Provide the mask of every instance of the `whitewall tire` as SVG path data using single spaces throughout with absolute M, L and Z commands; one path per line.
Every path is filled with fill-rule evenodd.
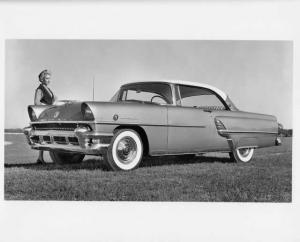
M 254 153 L 254 148 L 237 148 L 232 152 L 230 154 L 230 158 L 235 161 L 240 162 L 246 163 L 251 161 L 252 158 Z
M 138 167 L 142 159 L 143 155 L 143 144 L 139 134 L 135 131 L 130 129 L 123 129 L 116 132 L 107 151 L 107 157 L 106 157 L 108 165 L 114 170 L 120 170 L 127 171 L 132 170 Z

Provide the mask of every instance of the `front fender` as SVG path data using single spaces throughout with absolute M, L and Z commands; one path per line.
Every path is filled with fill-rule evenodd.
M 28 110 L 28 114 L 30 118 L 31 121 L 37 121 L 34 119 L 38 119 L 41 114 L 41 113 L 50 108 L 55 107 L 52 105 L 29 105 L 27 109 Z M 34 114 L 35 116 L 35 117 L 33 116 Z

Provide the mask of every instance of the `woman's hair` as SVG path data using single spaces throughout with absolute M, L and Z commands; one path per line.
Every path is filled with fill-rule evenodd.
M 39 81 L 42 82 L 44 79 L 46 75 L 51 75 L 51 72 L 50 71 L 46 69 L 47 70 L 44 70 L 40 73 L 38 77 L 39 77 Z

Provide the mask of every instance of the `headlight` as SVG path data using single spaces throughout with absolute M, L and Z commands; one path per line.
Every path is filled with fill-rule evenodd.
M 37 121 L 37 117 L 32 107 L 28 107 L 28 113 L 31 121 Z
M 87 104 L 83 103 L 81 108 L 84 121 L 85 120 L 90 120 L 90 121 L 94 120 L 94 116 L 91 109 L 90 108 Z

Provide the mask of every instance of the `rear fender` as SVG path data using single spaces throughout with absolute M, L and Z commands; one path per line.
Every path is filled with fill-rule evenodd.
M 242 112 L 236 111 L 238 112 L 228 112 L 224 116 L 225 112 L 221 113 L 214 118 L 221 121 L 225 128 L 222 130 L 218 130 L 219 134 L 227 138 L 230 143 L 231 148 L 236 149 L 234 148 L 250 147 L 255 148 L 271 146 L 275 145 L 276 137 L 278 133 L 278 126 L 276 118 L 274 116 L 268 115 L 259 114 Z

